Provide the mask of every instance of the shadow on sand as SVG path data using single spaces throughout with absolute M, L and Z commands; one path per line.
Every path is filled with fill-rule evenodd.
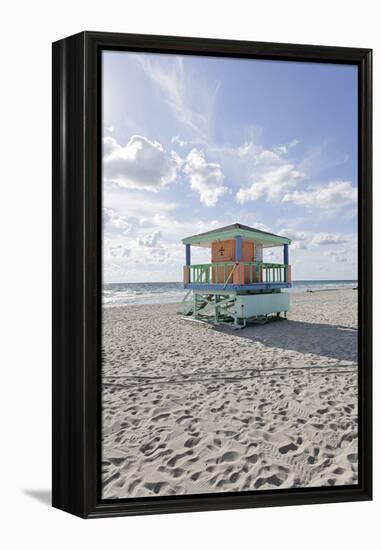
M 346 326 L 303 322 L 299 321 L 279 319 L 278 321 L 270 322 L 264 325 L 258 325 L 250 324 L 243 330 L 232 331 L 224 327 L 219 327 L 215 329 L 224 332 L 228 331 L 238 338 L 248 339 L 254 342 L 259 342 L 268 347 L 296 351 L 303 354 L 312 354 L 336 359 L 342 361 L 346 361 L 357 362 L 357 352 L 358 332 L 356 327 L 344 327 Z

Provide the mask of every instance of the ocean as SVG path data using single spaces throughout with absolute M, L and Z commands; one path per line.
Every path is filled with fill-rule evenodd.
M 165 283 L 108 283 L 103 285 L 103 294 L 102 298 L 104 307 L 111 307 L 138 304 L 147 304 L 170 303 L 181 302 L 187 291 L 181 288 L 182 283 L 176 282 L 167 282 Z M 349 288 L 353 288 L 357 287 L 357 280 L 318 280 L 312 281 L 307 280 L 303 281 L 293 281 L 291 289 L 287 289 L 284 291 L 293 292 L 301 292 L 332 289 Z

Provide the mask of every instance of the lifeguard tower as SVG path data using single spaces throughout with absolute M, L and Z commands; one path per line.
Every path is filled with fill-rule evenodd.
M 226 324 L 234 328 L 244 328 L 248 321 L 266 322 L 270 316 L 284 314 L 289 310 L 289 294 L 281 290 L 291 287 L 291 269 L 288 250 L 291 240 L 285 237 L 266 232 L 237 223 L 185 238 L 181 241 L 185 246 L 184 287 L 188 292 L 183 301 L 183 314 L 192 318 L 218 324 Z M 191 265 L 191 247 L 206 247 L 211 249 L 211 263 Z M 283 246 L 283 264 L 263 263 L 263 248 Z

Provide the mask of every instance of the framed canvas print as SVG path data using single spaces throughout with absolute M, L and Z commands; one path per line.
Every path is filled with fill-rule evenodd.
M 371 50 L 348 48 L 86 32 L 53 43 L 53 506 L 82 517 L 92 517 L 362 500 L 372 499 L 371 298 Z

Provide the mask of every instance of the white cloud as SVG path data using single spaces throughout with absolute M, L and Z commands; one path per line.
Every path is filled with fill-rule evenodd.
M 295 190 L 291 192 L 286 193 L 281 202 L 290 203 L 307 208 L 334 209 L 338 209 L 355 204 L 357 201 L 357 189 L 348 181 L 333 181 L 325 185 L 319 186 L 307 191 L 299 191 Z
M 180 160 L 174 152 L 167 152 L 159 142 L 155 141 L 153 142 L 142 136 L 133 135 L 125 146 L 121 146 L 113 137 L 106 137 L 103 141 L 103 165 L 104 177 L 106 182 L 113 182 L 122 187 L 130 188 L 143 189 L 151 191 L 157 191 L 176 180 L 177 172 Z
M 234 154 L 237 153 L 239 157 L 244 157 L 250 154 L 253 150 L 254 146 L 252 142 L 246 142 L 236 148 L 230 148 L 229 152 Z
M 183 147 L 187 146 L 189 142 L 183 140 L 178 136 L 173 136 L 171 139 L 171 143 L 175 145 L 177 144 L 178 145 L 181 147 Z
M 102 211 L 103 225 L 104 231 L 118 232 L 125 233 L 131 230 L 131 225 L 128 221 L 126 217 L 120 215 L 114 210 L 110 208 L 103 207 Z
M 131 250 L 126 245 L 122 243 L 117 240 L 109 239 L 105 239 L 103 245 L 103 253 L 105 257 L 116 258 L 125 258 L 131 255 Z
M 289 150 L 293 148 L 300 143 L 298 139 L 293 139 L 292 141 L 287 144 L 277 146 L 274 148 L 275 152 L 276 152 L 281 155 L 287 154 L 289 151 Z
M 161 232 L 157 230 L 152 233 L 148 234 L 145 235 L 139 238 L 138 241 L 139 245 L 142 246 L 150 248 L 156 247 L 159 239 L 161 238 Z
M 355 235 L 347 235 L 339 233 L 330 233 L 306 231 L 298 231 L 293 229 L 283 228 L 279 232 L 281 235 L 286 236 L 292 240 L 292 248 L 301 250 L 310 249 L 317 246 L 336 245 L 348 243 L 355 243 L 356 240 Z M 331 252 L 326 252 L 325 255 L 331 255 Z
M 237 201 L 241 204 L 251 200 L 257 200 L 262 197 L 266 197 L 267 200 L 279 199 L 282 194 L 294 188 L 299 179 L 303 176 L 296 168 L 294 164 L 283 164 L 277 167 L 272 167 L 269 171 L 265 172 L 259 181 L 255 181 L 249 188 L 241 188 L 238 192 L 236 196 Z
M 120 213 L 128 216 L 128 221 L 133 224 L 149 222 L 152 218 L 153 213 L 167 214 L 176 210 L 180 206 L 177 202 L 162 200 L 158 194 L 148 193 L 144 190 L 138 190 L 122 188 L 116 184 L 108 184 L 103 186 L 104 194 L 104 204 Z
M 152 229 L 160 232 L 164 239 L 177 243 L 181 243 L 181 239 L 196 234 L 205 232 L 223 226 L 226 220 L 222 220 L 202 221 L 195 217 L 191 217 L 185 220 L 184 218 L 179 219 L 172 216 L 157 213 L 148 220 L 147 221 Z
M 312 231 L 300 231 L 284 228 L 279 231 L 279 234 L 289 238 L 292 242 L 292 249 L 297 250 L 308 250 L 321 246 L 336 246 L 336 245 L 349 243 L 355 247 L 355 236 L 351 234 L 347 235 L 343 235 L 342 233 L 316 233 Z M 330 250 L 324 253 L 325 256 L 338 257 L 342 257 L 344 253 L 343 249 L 339 252 Z M 344 260 L 334 259 L 337 261 L 346 261 Z
M 159 231 L 155 231 L 149 234 L 130 234 L 127 236 L 115 235 L 110 238 L 104 238 L 103 252 L 107 264 L 112 264 L 115 269 L 117 265 L 127 272 L 136 268 L 139 264 L 143 273 L 146 265 L 162 264 L 172 257 L 174 248 L 180 249 L 180 243 L 174 247 L 173 244 L 162 239 Z M 177 265 L 181 266 L 181 261 L 177 261 Z
M 227 155 L 250 162 L 251 166 L 256 165 L 266 165 L 271 164 L 278 166 L 282 161 L 280 153 L 275 150 L 265 148 L 257 142 L 252 140 L 244 143 L 238 146 L 228 146 L 216 147 L 215 149 L 225 156 Z
M 256 159 L 255 159 L 257 163 L 271 163 L 279 161 L 279 155 L 277 152 L 270 150 L 264 149 L 256 154 Z
M 103 138 L 103 157 L 104 159 L 111 155 L 115 149 L 119 146 L 114 138 L 110 136 L 107 136 Z
M 300 140 L 294 139 L 287 144 L 279 145 L 269 149 L 262 146 L 259 142 L 259 135 L 255 139 L 253 138 L 237 147 L 231 147 L 227 149 L 227 152 L 238 155 L 240 157 L 250 156 L 254 159 L 256 163 L 271 162 L 279 163 L 280 162 L 284 162 L 281 157 L 287 154 L 290 150 L 300 143 Z
M 195 75 L 191 73 L 184 58 L 179 56 L 163 57 L 155 61 L 150 57 L 145 55 L 137 58 L 146 75 L 150 78 L 164 95 L 165 101 L 179 122 L 191 129 L 198 135 L 205 137 L 209 134 L 211 119 L 216 95 L 220 86 L 220 80 L 212 83 L 202 79 L 200 74 Z
M 279 232 L 280 235 L 290 238 L 292 242 L 292 248 L 300 250 L 306 250 L 308 247 L 310 239 L 310 235 L 308 232 L 298 231 L 291 229 L 286 228 L 282 228 Z
M 286 228 L 282 228 L 279 232 L 279 234 L 285 236 L 289 238 L 293 241 L 301 241 L 306 242 L 309 238 L 309 233 L 304 231 L 299 231 L 292 229 Z
M 307 250 L 308 247 L 306 243 L 302 241 L 293 241 L 292 244 L 293 249 L 303 250 Z
M 294 147 L 300 143 L 301 142 L 297 139 L 293 139 L 288 145 L 288 147 L 289 149 Z
M 312 240 L 313 244 L 322 245 L 330 245 L 343 244 L 347 242 L 346 238 L 340 234 L 336 233 L 319 233 L 314 236 Z
M 346 253 L 344 250 L 338 251 L 334 251 L 332 250 L 328 252 L 325 255 L 332 258 L 333 261 L 337 263 L 346 263 L 348 262 L 348 258 Z
M 199 193 L 201 203 L 207 206 L 215 206 L 219 198 L 227 192 L 228 188 L 223 185 L 224 176 L 221 169 L 220 165 L 216 163 L 207 162 L 202 151 L 193 148 L 185 160 L 184 171 L 190 181 L 191 189 Z
M 254 221 L 253 223 L 249 224 L 249 226 L 259 230 L 271 233 L 274 233 L 274 231 L 267 225 L 260 222 L 256 222 Z

